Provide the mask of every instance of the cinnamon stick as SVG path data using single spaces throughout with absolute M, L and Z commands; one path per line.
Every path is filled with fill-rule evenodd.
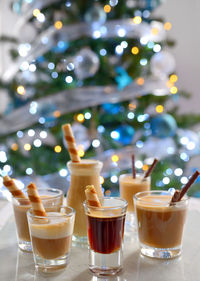
M 135 157 L 133 153 L 131 157 L 132 159 L 132 175 L 134 179 L 136 178 L 136 174 L 135 163 Z
M 179 202 L 186 193 L 188 190 L 196 180 L 200 174 L 200 172 L 199 171 L 195 171 L 195 172 L 190 178 L 188 182 L 180 191 L 176 191 L 173 196 L 171 200 L 170 205 L 172 205 L 174 203 Z
M 158 160 L 155 158 L 152 164 L 147 171 L 144 176 L 144 178 L 147 178 L 152 172 L 157 164 Z

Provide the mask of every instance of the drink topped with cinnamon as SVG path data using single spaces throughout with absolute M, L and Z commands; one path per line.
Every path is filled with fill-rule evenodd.
M 70 161 L 67 165 L 71 175 L 70 187 L 68 191 L 67 198 L 67 205 L 75 209 L 76 210 L 76 214 L 74 230 L 74 235 L 83 237 L 87 235 L 87 222 L 83 206 L 83 202 L 85 201 L 85 187 L 90 184 L 94 185 L 96 190 L 99 197 L 102 197 L 103 195 L 100 183 L 100 172 L 103 166 L 102 162 L 96 160 L 84 159 L 77 163 Z

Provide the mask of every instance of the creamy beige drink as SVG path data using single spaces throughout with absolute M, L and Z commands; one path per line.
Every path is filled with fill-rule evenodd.
M 146 195 L 140 203 L 138 200 L 136 207 L 137 216 L 138 224 L 138 231 L 140 242 L 145 244 L 151 246 L 158 248 L 173 248 L 181 245 L 183 229 L 184 224 L 186 215 L 186 206 L 168 206 L 172 196 L 165 195 Z
M 133 178 L 132 174 L 122 174 L 124 175 L 120 175 L 119 180 L 120 192 L 120 196 L 128 201 L 128 212 L 134 212 L 134 206 L 133 197 L 136 193 L 150 190 L 150 177 L 148 177 L 144 179 L 142 174 L 138 174 L 137 173 L 136 178 Z
M 169 193 L 164 195 L 162 191 L 148 191 L 146 192 L 142 192 L 135 195 L 136 212 L 138 229 L 138 236 L 140 243 L 141 248 L 141 252 L 145 255 L 152 257 L 161 258 L 171 258 L 180 255 L 182 242 L 183 232 L 188 204 L 188 200 L 187 196 L 183 197 L 182 200 L 171 205 L 170 204 L 172 197 Z
M 33 250 L 35 264 L 36 268 L 45 272 L 50 272 L 61 269 L 66 267 L 69 262 L 70 250 L 74 224 L 75 218 L 75 212 L 71 207 L 60 206 L 60 212 L 45 212 L 45 216 L 38 216 L 33 213 L 37 210 L 31 208 L 27 213 L 28 220 Z
M 30 237 L 28 224 L 27 217 L 27 212 L 31 207 L 31 205 L 28 199 L 20 198 L 13 198 L 13 207 L 16 225 L 19 243 L 19 247 L 23 250 L 25 250 L 23 246 L 23 241 L 27 242 L 31 241 Z M 62 205 L 63 199 L 63 193 L 61 190 L 48 188 L 50 189 L 39 189 L 39 193 L 46 211 L 59 211 L 60 206 Z M 29 248 L 31 249 L 31 244 Z
M 13 202 L 13 207 L 15 219 L 17 230 L 18 236 L 20 240 L 26 241 L 30 241 L 30 237 L 27 218 L 26 212 L 31 208 L 31 206 L 28 199 L 17 199 L 19 200 L 14 199 L 15 202 Z
M 70 187 L 68 191 L 67 198 L 67 205 L 75 209 L 76 211 L 76 216 L 74 230 L 74 235 L 82 237 L 83 236 L 87 236 L 87 222 L 83 206 L 83 202 L 85 201 L 85 187 L 88 185 L 94 185 L 95 188 L 99 197 L 104 197 L 101 189 L 100 180 L 100 172 L 102 168 L 102 162 L 96 160 L 84 159 L 79 162 L 75 163 L 70 161 L 67 165 L 70 171 L 71 177 Z
M 30 225 L 32 241 L 33 249 L 34 253 L 41 257 L 45 259 L 54 259 L 62 256 L 69 253 L 71 244 L 71 239 L 73 231 L 73 226 L 74 222 L 70 218 L 66 217 L 62 217 L 62 213 L 51 212 L 53 213 L 47 213 L 48 217 L 48 223 L 42 224 L 42 219 L 34 224 L 34 220 Z

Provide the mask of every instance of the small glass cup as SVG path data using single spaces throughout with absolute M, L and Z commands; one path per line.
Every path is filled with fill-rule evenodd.
M 18 245 L 21 250 L 27 252 L 32 252 L 32 248 L 27 218 L 26 212 L 31 208 L 31 205 L 28 199 L 21 198 L 17 198 L 17 199 L 13 197 L 12 199 L 12 203 L 14 212 L 16 227 L 17 231 Z M 59 207 L 63 204 L 63 194 L 62 190 L 51 188 L 48 188 L 44 189 L 38 189 L 38 192 L 41 197 L 44 206 L 46 211 L 57 211 Z M 26 190 L 22 190 L 23 192 L 27 197 L 28 198 Z
M 28 221 L 31 239 L 33 248 L 34 260 L 36 269 L 45 272 L 53 272 L 65 268 L 69 262 L 70 251 L 71 247 L 71 243 L 74 225 L 75 215 L 75 211 L 70 207 L 60 206 L 60 212 L 48 212 L 46 217 L 37 216 L 33 214 L 32 207 L 27 213 Z
M 127 206 L 127 201 L 121 198 L 117 197 L 104 197 L 100 199 L 102 207 L 92 207 L 88 205 L 86 201 L 83 204 L 87 217 L 88 225 L 89 254 L 89 268 L 92 272 L 98 276 L 105 276 L 114 275 L 122 269 L 123 261 L 122 242 L 123 244 L 125 218 Z
M 170 203 L 172 196 L 169 192 L 165 191 L 147 191 L 138 193 L 134 197 L 138 231 L 138 236 L 140 244 L 141 249 L 141 253 L 146 256 L 154 258 L 167 259 L 173 258 L 178 256 L 181 254 L 183 231 L 187 211 L 188 203 L 188 197 L 185 195 L 180 202 L 177 202 L 172 205 Z
M 132 174 L 124 174 L 120 175 L 119 180 L 120 193 L 120 197 L 124 198 L 128 203 L 126 220 L 126 224 L 125 231 L 133 233 L 132 232 L 134 228 L 135 230 L 135 223 L 134 204 L 133 197 L 136 193 L 150 190 L 151 184 L 151 177 L 144 178 L 144 174 L 140 173 L 141 174 L 137 173 L 135 178 L 133 178 Z

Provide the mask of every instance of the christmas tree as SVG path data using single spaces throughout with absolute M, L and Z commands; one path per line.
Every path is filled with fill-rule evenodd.
M 13 12 L 18 13 L 22 32 L 25 32 L 28 25 L 31 39 L 25 42 L 18 38 L 1 37 L 2 41 L 11 41 L 14 46 L 11 51 L 13 62 L 4 74 L 0 82 L 1 91 L 0 148 L 0 161 L 1 175 L 9 174 L 15 177 L 29 175 L 56 177 L 63 177 L 69 179 L 66 163 L 69 159 L 61 128 L 64 123 L 71 123 L 78 147 L 80 158 L 96 158 L 104 162 L 102 181 L 104 188 L 113 194 L 118 193 L 118 178 L 120 173 L 131 170 L 131 153 L 136 155 L 136 168 L 141 171 L 147 170 L 154 157 L 158 157 L 160 160 L 152 177 L 152 189 L 179 188 L 188 181 L 188 176 L 192 173 L 187 164 L 191 158 L 199 153 L 199 136 L 189 129 L 200 121 L 200 116 L 190 115 L 179 116 L 177 112 L 179 95 L 189 97 L 188 93 L 178 90 L 176 84 L 178 78 L 175 68 L 175 60 L 168 49 L 175 43 L 168 35 L 172 23 L 159 18 L 155 18 L 152 12 L 159 5 L 160 1 L 135 0 L 59 1 L 15 0 L 12 5 Z M 199 183 L 195 184 L 190 194 L 198 196 Z

